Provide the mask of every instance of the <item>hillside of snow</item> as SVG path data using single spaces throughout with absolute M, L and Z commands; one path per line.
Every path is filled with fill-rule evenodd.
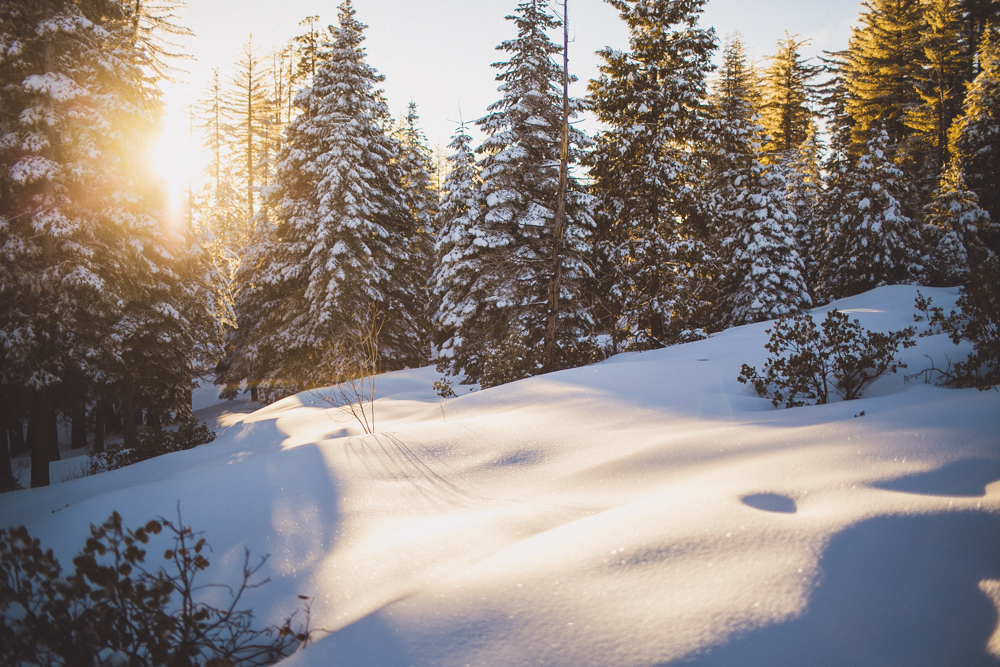
M 213 549 L 208 579 L 234 581 L 245 549 L 272 556 L 264 569 L 272 581 L 247 599 L 261 621 L 278 622 L 296 608 L 298 594 L 314 596 L 313 625 L 336 631 L 282 663 L 286 667 L 346 665 L 757 666 L 761 665 L 1000 666 L 1000 392 L 944 389 L 896 374 L 879 379 L 862 400 L 780 410 L 736 380 L 742 363 L 763 367 L 768 323 L 727 330 L 703 341 L 650 352 L 619 355 L 599 364 L 539 377 L 443 400 L 433 392 L 433 367 L 379 377 L 375 435 L 363 435 L 349 415 L 306 393 L 255 411 L 246 401 L 217 402 L 213 387 L 199 391 L 200 417 L 219 433 L 216 442 L 113 472 L 0 496 L 0 525 L 24 524 L 68 565 L 94 524 L 118 510 L 129 526 L 182 511 L 184 523 L 204 532 Z M 913 324 L 915 287 L 882 288 L 814 310 L 815 317 L 836 306 L 874 331 L 898 330 Z M 937 334 L 900 353 L 911 373 L 969 352 Z M 958 290 L 920 288 L 937 305 L 953 308 Z

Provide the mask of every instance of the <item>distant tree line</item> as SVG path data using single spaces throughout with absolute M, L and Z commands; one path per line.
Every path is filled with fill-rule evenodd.
M 555 40 L 573 3 L 522 0 L 509 18 L 514 36 L 497 47 L 505 59 L 495 65 L 500 97 L 475 124 L 486 139 L 476 148 L 465 124 L 453 136 L 443 183 L 412 103 L 404 117 L 393 120 L 363 48 L 364 28 L 347 0 L 329 28 L 310 16 L 287 47 L 261 59 L 249 39 L 228 77 L 216 73 L 192 117 L 211 159 L 181 230 L 167 234 L 158 194 L 141 167 L 143 132 L 162 113 L 150 64 L 164 53 L 150 35 L 173 24 L 125 0 L 50 1 L 2 13 L 1 208 L 3 386 L 8 426 L 28 417 L 30 447 L 51 441 L 56 411 L 81 421 L 115 411 L 131 424 L 140 408 L 148 421 L 183 412 L 193 372 L 217 361 L 217 380 L 230 397 L 244 389 L 262 403 L 347 378 L 364 366 L 359 343 L 377 334 L 379 370 L 437 364 L 445 387 L 452 381 L 490 386 L 627 352 L 695 340 L 727 327 L 798 314 L 810 307 L 887 284 L 963 285 L 969 312 L 996 314 L 1000 202 L 1000 94 L 996 3 L 985 0 L 871 0 L 845 49 L 813 61 L 802 57 L 803 40 L 787 34 L 764 66 L 751 63 L 738 33 L 727 38 L 716 66 L 717 35 L 698 24 L 705 0 L 609 0 L 630 30 L 629 47 L 600 50 L 601 69 L 584 100 L 567 96 L 566 41 Z M 588 110 L 605 128 L 591 138 L 571 124 Z

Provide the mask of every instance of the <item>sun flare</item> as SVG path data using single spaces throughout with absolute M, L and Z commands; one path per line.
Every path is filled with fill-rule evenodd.
M 192 188 L 196 187 L 196 181 L 202 169 L 202 159 L 200 147 L 192 135 L 187 104 L 173 103 L 169 100 L 162 133 L 153 145 L 151 156 L 153 169 L 164 181 L 168 197 L 171 220 L 176 222 L 182 219 L 188 204 L 188 194 Z

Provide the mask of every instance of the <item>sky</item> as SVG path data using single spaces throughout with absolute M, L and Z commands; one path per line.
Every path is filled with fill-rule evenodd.
M 503 19 L 515 9 L 517 0 L 354 0 L 358 20 L 368 25 L 365 46 L 369 63 L 386 77 L 383 86 L 392 114 L 400 116 L 410 101 L 415 101 L 430 148 L 446 147 L 460 119 L 470 123 L 485 114 L 487 106 L 499 98 L 492 63 L 507 59 L 495 46 L 515 36 L 512 23 Z M 225 77 L 250 34 L 261 55 L 285 45 L 289 39 L 305 30 L 298 25 L 306 16 L 318 15 L 322 25 L 336 22 L 337 0 L 189 0 L 191 6 L 180 11 L 177 22 L 193 30 L 195 36 L 182 40 L 181 48 L 194 59 L 183 62 L 178 82 L 164 87 L 168 109 L 164 132 L 153 156 L 177 201 L 193 172 L 199 172 L 203 161 L 189 140 L 188 106 L 202 95 L 214 67 Z M 753 59 L 760 62 L 775 51 L 775 44 L 788 33 L 811 41 L 803 51 L 808 57 L 845 47 L 861 5 L 855 0 L 827 0 L 821 3 L 798 0 L 708 0 L 701 24 L 715 28 L 721 42 L 727 34 L 739 29 Z M 629 32 L 614 9 L 603 0 L 573 0 L 569 1 L 570 47 L 570 72 L 580 79 L 570 94 L 584 95 L 587 81 L 597 75 L 599 60 L 594 52 L 606 46 L 627 48 Z M 593 131 L 593 125 L 585 120 L 583 129 Z

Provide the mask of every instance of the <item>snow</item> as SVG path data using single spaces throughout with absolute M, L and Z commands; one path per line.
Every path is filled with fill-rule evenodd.
M 313 625 L 337 631 L 281 663 L 287 667 L 339 665 L 741 665 L 998 665 L 1000 659 L 1000 392 L 944 389 L 892 374 L 879 380 L 862 400 L 779 410 L 736 381 L 741 364 L 763 365 L 768 322 L 726 330 L 705 340 L 649 352 L 619 355 L 601 363 L 441 400 L 431 387 L 439 375 L 430 367 L 378 377 L 377 435 L 362 435 L 358 423 L 306 392 L 258 410 L 246 401 L 218 402 L 211 387 L 197 389 L 199 413 L 220 434 L 216 442 L 109 473 L 0 496 L 2 523 L 24 524 L 66 563 L 83 544 L 89 522 L 101 521 L 117 508 L 131 526 L 157 515 L 175 516 L 178 501 L 185 522 L 204 532 L 214 549 L 209 576 L 218 581 L 236 577 L 243 547 L 269 554 L 268 585 L 251 593 L 257 618 L 277 622 L 295 607 L 297 593 L 314 596 Z M 874 331 L 899 330 L 913 323 L 915 287 L 890 285 L 811 311 L 816 319 L 835 306 Z M 911 373 L 969 351 L 936 334 L 901 354 Z M 920 289 L 948 312 L 957 297 L 957 289 Z

